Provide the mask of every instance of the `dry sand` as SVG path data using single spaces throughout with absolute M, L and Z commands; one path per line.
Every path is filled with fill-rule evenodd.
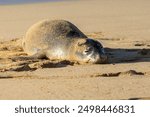
M 150 1 L 146 0 L 104 0 L 78 0 L 76 1 L 69 1 L 31 4 L 15 5 L 8 5 L 0 6 L 0 48 L 0 99 L 130 99 L 135 98 L 150 99 L 150 32 Z M 27 55 L 23 51 L 20 45 L 21 39 L 24 35 L 27 29 L 35 22 L 45 18 L 54 19 L 65 19 L 71 21 L 81 29 L 86 35 L 99 41 L 103 44 L 109 57 L 109 64 L 83 65 L 78 65 L 64 61 L 37 60 L 15 61 L 11 58 L 15 56 Z

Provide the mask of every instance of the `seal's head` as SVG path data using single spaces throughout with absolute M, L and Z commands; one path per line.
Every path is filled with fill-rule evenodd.
M 78 61 L 85 63 L 94 63 L 92 64 L 99 63 L 106 63 L 107 61 L 107 55 L 105 54 L 103 46 L 97 41 L 96 41 L 92 39 L 78 39 L 75 51 L 75 59 Z

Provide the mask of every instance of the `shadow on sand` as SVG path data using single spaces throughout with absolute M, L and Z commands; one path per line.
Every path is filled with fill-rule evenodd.
M 150 62 L 150 49 L 134 49 L 118 48 L 105 48 L 106 54 L 107 54 L 109 59 L 109 63 L 127 63 L 142 62 Z

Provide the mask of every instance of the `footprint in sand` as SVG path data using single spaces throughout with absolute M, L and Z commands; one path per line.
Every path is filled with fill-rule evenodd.
M 146 74 L 142 72 L 138 72 L 134 70 L 127 70 L 129 71 L 121 72 L 112 73 L 108 73 L 96 74 L 90 76 L 93 77 L 118 77 L 122 75 L 126 75 L 130 76 L 135 75 L 144 75 Z

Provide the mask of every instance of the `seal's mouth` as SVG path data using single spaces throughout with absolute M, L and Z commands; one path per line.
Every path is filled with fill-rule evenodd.
M 101 64 L 107 63 L 108 59 L 107 55 L 104 54 L 96 55 L 91 54 L 87 56 L 88 60 L 87 58 L 87 63 Z

